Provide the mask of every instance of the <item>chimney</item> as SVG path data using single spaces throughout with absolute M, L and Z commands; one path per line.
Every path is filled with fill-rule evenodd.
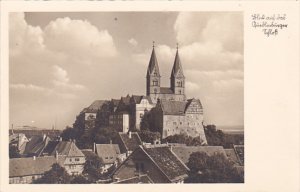
M 129 136 L 130 140 L 132 136 L 131 134 L 131 131 L 129 131 Z
M 33 160 L 36 160 L 36 156 L 33 156 Z
M 59 141 L 62 141 L 62 137 L 61 138 L 60 136 Z
M 12 134 L 14 134 L 14 128 L 12 123 Z
M 93 148 L 93 152 L 96 153 L 96 143 L 94 141 Z
M 74 144 L 76 143 L 76 139 L 73 140 Z
M 112 144 L 112 140 L 110 138 L 110 144 Z
M 172 153 L 172 145 L 170 145 L 170 150 Z

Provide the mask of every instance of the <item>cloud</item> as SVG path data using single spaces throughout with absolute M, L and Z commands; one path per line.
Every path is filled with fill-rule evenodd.
M 129 44 L 130 44 L 135 47 L 138 45 L 137 39 L 136 41 L 134 38 L 132 38 L 128 40 Z
M 243 17 L 241 12 L 217 12 L 211 13 L 201 12 L 197 13 L 193 12 L 181 12 L 178 16 L 175 22 L 174 27 L 176 38 L 180 46 L 179 52 L 183 66 L 186 78 L 186 94 L 190 97 L 195 97 L 200 98 L 205 108 L 205 121 L 212 123 L 243 124 L 243 91 L 244 87 L 243 58 Z M 224 109 L 228 109 L 231 113 L 227 113 Z
M 219 12 L 209 13 L 203 12 L 199 13 L 191 12 L 181 12 L 178 16 L 176 21 L 174 25 L 174 29 L 176 34 L 177 41 L 181 44 L 186 45 L 194 43 L 196 41 L 201 43 L 206 42 L 213 42 L 220 43 L 223 48 L 227 50 L 239 52 L 243 50 L 243 18 L 241 12 Z
M 67 71 L 56 65 L 53 66 L 54 71 L 53 73 L 55 80 L 54 78 L 54 82 L 67 83 L 69 82 L 69 78 L 67 76 Z
M 23 54 L 27 54 L 33 51 L 40 51 L 44 49 L 44 43 L 43 32 L 41 28 L 28 25 L 24 18 L 24 13 L 16 12 L 12 13 L 10 13 L 9 18 L 9 37 L 10 41 L 9 42 L 10 52 L 9 52 L 11 56 L 16 55 L 23 53 Z
M 186 82 L 185 83 L 185 87 L 188 92 L 190 91 L 190 92 L 194 91 L 198 91 L 200 88 L 199 84 L 188 81 Z
M 11 83 L 10 88 L 18 90 L 25 90 L 40 91 L 46 91 L 48 90 L 43 87 L 37 86 L 38 85 L 28 84 L 12 84 Z
M 63 18 L 59 18 L 54 21 L 52 21 L 46 26 L 44 31 L 45 35 L 45 44 L 48 49 L 58 52 L 61 52 L 75 57 L 84 58 L 88 56 L 100 57 L 104 58 L 109 57 L 114 57 L 117 53 L 117 51 L 112 37 L 107 30 L 100 30 L 96 27 L 86 20 L 73 20 L 67 17 Z

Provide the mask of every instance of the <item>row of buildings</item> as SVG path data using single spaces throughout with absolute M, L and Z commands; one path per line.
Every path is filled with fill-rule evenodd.
M 156 57 L 155 48 L 153 48 L 146 75 L 146 95 L 136 95 L 121 97 L 120 99 L 102 100 L 96 100 L 88 107 L 82 110 L 76 119 L 74 126 L 78 125 L 86 131 L 94 127 L 97 121 L 101 126 L 112 127 L 118 131 L 126 133 L 130 130 L 139 130 L 142 119 L 145 113 L 151 113 L 153 118 L 152 120 L 154 128 L 159 131 L 162 137 L 165 138 L 171 135 L 180 134 L 186 134 L 193 137 L 200 137 L 204 143 L 207 143 L 203 126 L 203 107 L 199 99 L 192 98 L 187 100 L 185 90 L 185 78 L 178 51 L 177 50 L 170 78 L 170 87 L 162 87 L 158 61 Z
M 232 149 L 225 149 L 221 146 L 186 146 L 185 144 L 169 143 L 162 144 L 158 143 L 157 144 L 143 143 L 136 132 L 131 132 L 125 133 L 119 132 L 117 140 L 109 144 L 94 144 L 93 149 L 78 149 L 75 141 L 50 141 L 46 144 L 46 138 L 43 142 L 45 147 L 37 142 L 34 147 L 31 143 L 31 148 L 35 149 L 34 153 L 26 154 L 20 158 L 13 158 L 9 160 L 9 182 L 13 184 L 26 183 L 31 183 L 35 180 L 43 176 L 45 172 L 49 171 L 55 162 L 65 168 L 68 174 L 73 175 L 82 175 L 85 163 L 95 156 L 100 159 L 99 169 L 103 173 L 107 172 L 109 168 L 113 168 L 113 172 L 108 179 L 110 183 L 183 183 L 189 172 L 187 165 L 190 155 L 195 152 L 203 152 L 209 155 L 217 154 L 218 153 L 223 155 L 235 164 L 236 167 L 243 171 L 243 156 L 240 154 L 242 146 L 236 146 Z

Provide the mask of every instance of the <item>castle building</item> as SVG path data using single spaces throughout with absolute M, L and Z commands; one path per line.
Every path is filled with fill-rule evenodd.
M 158 61 L 156 57 L 155 49 L 154 45 L 152 51 L 147 71 L 146 80 L 146 96 L 142 95 L 136 95 L 121 97 L 120 100 L 113 100 L 109 101 L 101 100 L 96 102 L 82 112 L 85 124 L 91 122 L 92 126 L 98 122 L 104 127 L 111 127 L 120 132 L 126 133 L 130 130 L 140 129 L 140 124 L 145 113 L 152 113 L 154 128 L 161 133 L 162 138 L 177 134 L 185 134 L 192 137 L 200 137 L 203 143 L 207 143 L 204 132 L 203 123 L 203 108 L 199 99 L 187 99 L 185 93 L 185 78 L 182 65 L 179 54 L 178 47 L 176 53 L 170 77 L 170 87 L 161 87 L 161 78 Z M 84 127 L 87 129 L 88 125 Z

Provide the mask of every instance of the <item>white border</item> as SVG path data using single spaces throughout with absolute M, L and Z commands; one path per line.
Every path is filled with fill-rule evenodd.
M 245 191 L 262 191 L 266 192 L 285 191 L 293 192 L 300 191 L 299 186 L 299 84 L 299 42 L 299 12 L 297 8 L 300 2 L 222 2 L 218 1 L 208 2 L 157 2 L 106 2 L 84 1 L 74 2 L 66 1 L 26 2 L 14 1 L 10 2 L 6 1 L 1 4 L 1 113 L 1 191 L 51 191 L 55 190 L 72 191 L 123 191 L 142 190 L 146 192 L 173 190 L 171 192 L 188 191 L 228 191 L 232 192 Z M 7 138 L 9 124 L 8 117 L 8 66 L 8 12 L 30 12 L 52 12 L 101 11 L 244 11 L 244 31 L 245 47 L 244 51 L 245 69 L 245 140 L 246 144 L 245 159 L 246 163 L 245 170 L 245 184 L 191 184 L 177 185 L 167 184 L 145 185 L 102 185 L 98 184 L 80 185 L 8 185 L 8 136 Z M 262 12 L 287 13 L 289 26 L 286 34 L 272 40 L 266 40 L 263 36 L 252 29 L 249 20 L 251 14 Z M 282 60 L 286 61 L 284 67 Z

